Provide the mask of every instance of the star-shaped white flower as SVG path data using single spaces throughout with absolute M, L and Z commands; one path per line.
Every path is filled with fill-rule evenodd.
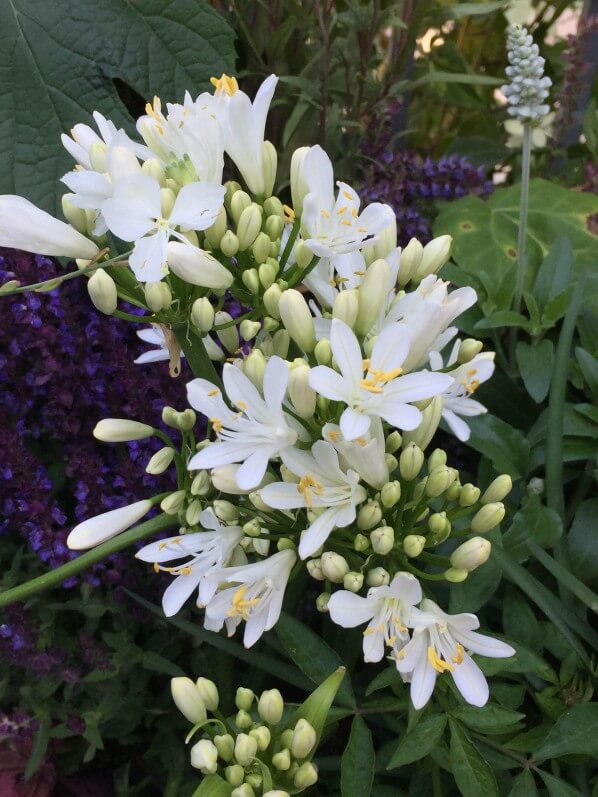
M 384 657 L 385 644 L 396 654 L 409 642 L 409 634 L 407 626 L 413 607 L 422 599 L 422 591 L 418 580 L 411 574 L 404 572 L 398 572 L 389 585 L 371 588 L 365 598 L 347 590 L 340 590 L 334 593 L 329 600 L 328 607 L 332 621 L 345 628 L 351 628 L 369 622 L 363 634 L 363 653 L 365 662 L 378 662 Z
M 189 470 L 213 468 L 234 463 L 244 463 L 237 472 L 237 485 L 244 490 L 251 490 L 258 486 L 263 479 L 269 460 L 279 456 L 297 441 L 301 426 L 283 410 L 282 405 L 288 381 L 288 370 L 286 364 L 281 358 L 275 356 L 270 358 L 265 370 L 263 384 L 263 398 L 253 384 L 237 366 L 228 363 L 223 366 L 223 381 L 225 390 L 236 411 L 231 410 L 225 402 L 219 389 L 205 379 L 195 379 L 187 385 L 189 404 L 209 419 L 220 440 L 210 444 L 192 457 L 188 464 Z
M 322 437 L 334 445 L 341 458 L 341 464 L 356 471 L 362 479 L 376 489 L 380 489 L 389 481 L 389 471 L 385 456 L 385 439 L 382 424 L 379 418 L 372 418 L 368 434 L 351 441 L 345 440 L 339 426 L 335 424 L 325 424 L 322 430 Z
M 372 417 L 382 418 L 395 427 L 406 430 L 415 429 L 421 421 L 421 412 L 409 403 L 435 396 L 450 386 L 451 379 L 442 374 L 423 372 L 402 376 L 402 365 L 410 351 L 411 338 L 408 327 L 401 324 L 390 324 L 385 327 L 375 341 L 370 358 L 364 358 L 357 338 L 348 325 L 338 319 L 333 319 L 331 326 L 331 348 L 340 373 L 327 366 L 319 366 L 311 370 L 310 385 L 318 393 L 332 400 L 344 402 L 347 406 L 340 417 L 340 430 L 348 442 L 368 433 Z
M 397 669 L 411 685 L 410 690 L 412 703 L 417 710 L 423 708 L 431 697 L 438 675 L 449 671 L 461 694 L 468 703 L 480 707 L 485 705 L 489 696 L 489 689 L 484 675 L 467 651 L 493 658 L 506 658 L 515 654 L 515 650 L 504 642 L 475 632 L 479 625 L 476 615 L 466 613 L 454 615 L 445 614 L 432 600 L 423 599 L 420 610 L 414 608 L 406 625 L 413 629 L 412 639 L 396 656 Z

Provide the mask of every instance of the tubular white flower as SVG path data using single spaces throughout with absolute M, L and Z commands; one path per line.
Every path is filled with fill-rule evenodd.
M 69 225 L 53 217 L 24 198 L 14 195 L 0 195 L 0 246 L 8 247 L 49 256 L 61 256 L 88 260 L 94 258 L 99 251 L 97 245 Z
M 228 564 L 236 547 L 242 540 L 244 533 L 239 526 L 222 526 L 212 511 L 205 510 L 201 513 L 199 522 L 204 531 L 171 537 L 145 546 L 136 553 L 136 558 L 153 564 L 156 572 L 166 572 L 174 576 L 174 580 L 167 588 L 162 597 L 162 604 L 164 612 L 167 617 L 175 615 L 194 591 L 198 589 L 198 602 L 205 603 L 216 593 L 217 585 L 206 578 L 214 568 L 224 567 Z M 164 566 L 165 563 L 179 560 L 180 564 L 173 566 Z
M 420 610 L 414 608 L 406 625 L 413 629 L 412 639 L 396 656 L 396 668 L 411 685 L 411 699 L 416 710 L 424 707 L 432 694 L 438 674 L 449 672 L 462 695 L 468 703 L 480 707 L 486 704 L 489 694 L 488 686 L 484 675 L 467 651 L 493 658 L 505 658 L 514 655 L 515 650 L 504 642 L 475 632 L 479 625 L 477 617 L 472 614 L 447 615 L 431 600 L 423 599 Z
M 166 257 L 169 269 L 186 282 L 191 284 L 218 290 L 230 287 L 233 281 L 233 276 L 219 261 L 206 251 L 192 245 L 171 240 L 168 244 Z
M 67 547 L 73 550 L 85 550 L 96 546 L 110 539 L 133 525 L 150 511 L 153 501 L 145 499 L 126 506 L 103 513 L 84 521 L 76 526 L 67 537 Z
M 248 565 L 214 570 L 210 577 L 217 584 L 224 582 L 236 585 L 221 590 L 210 600 L 206 608 L 205 629 L 218 631 L 226 624 L 228 635 L 232 635 L 242 620 L 246 623 L 243 642 L 247 648 L 252 646 L 264 632 L 271 629 L 279 619 L 286 585 L 292 568 L 296 560 L 296 554 L 291 550 L 284 550 L 264 560 Z
M 364 359 L 358 340 L 350 328 L 338 319 L 332 319 L 330 344 L 341 374 L 326 366 L 318 366 L 311 370 L 310 384 L 318 393 L 332 400 L 344 402 L 347 406 L 340 418 L 340 430 L 347 441 L 354 440 L 367 433 L 372 417 L 380 417 L 399 429 L 413 429 L 421 422 L 421 412 L 408 403 L 432 397 L 440 393 L 451 385 L 451 379 L 443 375 L 424 372 L 402 376 L 403 371 L 401 367 L 410 352 L 410 331 L 404 324 L 390 324 L 385 327 L 375 341 L 370 358 Z
M 387 205 L 372 203 L 359 214 L 360 200 L 356 192 L 344 182 L 337 182 L 339 190 L 335 200 L 333 169 L 330 159 L 321 147 L 315 146 L 310 148 L 303 162 L 302 176 L 309 190 L 303 201 L 303 211 L 301 219 L 304 240 L 308 247 L 318 256 L 325 257 L 351 252 L 372 243 L 376 234 L 390 224 L 395 218 L 392 209 Z
M 364 662 L 379 662 L 383 657 L 386 644 L 395 655 L 410 641 L 407 626 L 414 606 L 421 601 L 422 591 L 418 580 L 411 574 L 404 572 L 398 572 L 389 585 L 370 588 L 365 598 L 345 590 L 336 591 L 327 603 L 332 621 L 345 628 L 353 628 L 368 621 L 368 625 L 363 634 L 363 646 Z
M 223 367 L 223 380 L 226 393 L 237 411 L 230 410 L 224 401 L 221 392 L 211 383 L 203 379 L 195 379 L 187 385 L 189 404 L 209 418 L 219 438 L 217 442 L 211 443 L 192 457 L 188 464 L 190 470 L 209 469 L 234 463 L 243 463 L 236 475 L 238 487 L 249 490 L 256 488 L 263 479 L 269 460 L 282 454 L 285 449 L 293 445 L 303 431 L 299 424 L 282 410 L 282 404 L 288 381 L 288 370 L 285 362 L 279 357 L 270 357 L 264 373 L 263 391 L 264 399 L 241 369 L 228 363 Z
M 185 243 L 185 237 L 174 228 L 202 230 L 213 224 L 223 203 L 225 190 L 223 186 L 210 183 L 190 183 L 181 188 L 168 219 L 162 218 L 161 190 L 158 181 L 147 175 L 141 174 L 120 179 L 115 186 L 113 196 L 102 203 L 101 211 L 109 229 L 121 239 L 135 243 L 133 252 L 129 259 L 129 265 L 140 282 L 157 282 L 167 273 L 167 245 L 170 237 L 174 236 Z
M 116 138 L 122 145 L 126 145 L 138 158 L 145 160 L 151 156 L 150 149 L 130 139 L 122 129 L 117 129 L 113 122 L 107 119 L 96 110 L 92 116 L 99 130 L 100 136 L 88 125 L 80 123 L 75 125 L 71 131 L 71 137 L 65 134 L 61 135 L 62 144 L 77 163 L 85 169 L 93 169 L 90 153 L 94 145 L 111 145 Z
M 381 421 L 377 418 L 372 418 L 369 431 L 364 436 L 351 441 L 345 440 L 339 426 L 332 424 L 326 424 L 322 430 L 322 438 L 332 443 L 341 456 L 343 465 L 356 471 L 362 479 L 376 489 L 380 489 L 389 481 L 389 473 L 385 455 L 385 439 Z
M 299 478 L 299 483 L 280 482 L 268 485 L 261 490 L 262 500 L 269 506 L 279 509 L 309 508 L 310 509 L 324 509 L 302 535 L 298 549 L 300 557 L 304 559 L 313 554 L 328 538 L 334 527 L 345 527 L 354 522 L 356 515 L 356 506 L 366 499 L 366 492 L 363 486 L 359 484 L 359 475 L 351 469 L 345 472 L 340 468 L 338 455 L 331 443 L 318 441 L 312 446 L 312 454 L 291 447 L 280 453 L 285 466 Z

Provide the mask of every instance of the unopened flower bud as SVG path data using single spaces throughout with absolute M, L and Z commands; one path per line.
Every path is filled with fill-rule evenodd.
M 401 252 L 400 260 L 400 264 L 397 282 L 400 287 L 404 287 L 413 277 L 420 265 L 424 249 L 423 245 L 415 238 L 412 238 L 407 245 Z
M 217 771 L 218 765 L 217 761 L 218 757 L 218 752 L 216 747 L 212 741 L 208 739 L 202 739 L 193 745 L 190 752 L 191 764 L 194 768 L 198 769 L 205 774 L 213 774 Z
M 136 421 L 125 419 L 115 419 L 111 418 L 99 421 L 96 425 L 93 431 L 93 436 L 97 439 L 104 442 L 125 442 L 142 439 L 150 437 L 155 433 L 151 426 Z
M 291 159 L 290 172 L 290 181 L 292 201 L 295 214 L 300 215 L 302 214 L 303 201 L 306 195 L 309 191 L 309 187 L 304 177 L 304 164 L 305 158 L 309 151 L 310 147 L 300 147 L 294 151 Z
M 252 321 L 248 319 L 244 319 L 239 326 L 239 330 L 242 338 L 246 341 L 250 341 L 258 334 L 261 328 L 261 324 L 256 321 Z
M 258 748 L 256 739 L 243 732 L 236 737 L 234 755 L 237 762 L 242 766 L 247 766 L 255 756 Z
M 403 541 L 403 549 L 406 556 L 410 558 L 415 558 L 421 554 L 424 549 L 426 542 L 426 538 L 421 535 L 407 535 Z
M 481 537 L 473 537 L 457 547 L 450 557 L 450 561 L 453 568 L 460 570 L 472 571 L 486 562 L 489 558 L 491 551 L 491 544 L 489 540 Z
M 243 362 L 243 372 L 258 389 L 262 389 L 264 374 L 267 362 L 262 352 L 258 349 L 253 349 Z
M 435 238 L 424 246 L 421 261 L 414 275 L 415 280 L 420 281 L 425 277 L 431 274 L 436 273 L 442 268 L 449 258 L 452 241 L 451 235 L 443 235 Z
M 277 163 L 278 158 L 276 149 L 270 141 L 264 140 L 262 148 L 263 178 L 264 190 L 263 195 L 269 197 L 272 193 L 273 187 L 276 179 Z
M 324 592 L 317 596 L 316 603 L 316 607 L 318 612 L 325 613 L 328 611 L 328 604 L 331 596 L 329 592 Z
M 106 156 L 108 147 L 104 141 L 97 140 L 92 143 L 89 149 L 89 158 L 91 166 L 95 171 L 102 172 L 106 172 Z
M 393 454 L 385 453 L 384 457 L 387 469 L 389 474 L 391 474 L 395 471 L 398 466 L 398 460 Z
M 318 773 L 316 767 L 310 762 L 306 762 L 301 765 L 295 774 L 293 781 L 296 788 L 301 789 L 306 789 L 315 784 L 318 779 Z
M 117 297 L 118 299 L 116 284 L 110 275 L 103 269 L 97 269 L 91 276 L 87 283 L 88 293 L 93 304 L 100 312 L 111 316 L 117 308 Z
M 370 500 L 363 506 L 359 510 L 357 516 L 357 525 L 360 530 L 364 531 L 375 527 L 380 521 L 382 517 L 382 509 L 377 501 Z
M 402 442 L 402 435 L 396 430 L 386 437 L 385 446 L 385 452 L 393 454 L 401 448 Z
M 172 302 L 172 294 L 167 284 L 163 282 L 147 282 L 144 287 L 144 294 L 146 303 L 149 309 L 156 313 L 160 312 L 161 310 L 169 308 Z
M 236 715 L 235 719 L 235 723 L 238 728 L 242 730 L 250 729 L 253 723 L 252 719 L 250 715 L 247 711 L 243 710 L 239 710 Z
M 362 573 L 354 571 L 351 571 L 344 575 L 343 580 L 343 585 L 346 590 L 353 592 L 358 592 L 362 588 L 364 581 L 364 577 Z
M 428 458 L 428 471 L 431 472 L 437 468 L 446 465 L 447 460 L 447 456 L 446 452 L 442 449 L 437 448 L 432 452 Z
M 196 682 L 196 688 L 206 707 L 210 711 L 214 711 L 218 708 L 219 702 L 219 697 L 218 690 L 214 682 L 204 677 L 199 677 Z
M 314 351 L 314 355 L 318 364 L 321 365 L 330 365 L 332 361 L 332 352 L 330 343 L 328 339 L 324 338 L 317 342 Z
M 457 359 L 458 364 L 465 364 L 471 361 L 478 354 L 479 354 L 483 347 L 483 343 L 475 339 L 469 338 L 464 340 L 460 344 Z
M 293 757 L 297 759 L 304 759 L 311 753 L 315 746 L 317 741 L 317 734 L 315 729 L 307 720 L 300 718 L 295 726 L 293 734 L 293 739 L 291 745 L 291 752 Z
M 265 503 L 261 497 L 260 490 L 249 493 L 249 499 L 255 508 L 261 511 L 267 512 L 272 509 Z
M 238 509 L 235 505 L 228 501 L 224 500 L 213 500 L 213 509 L 218 519 L 226 523 L 233 523 L 237 521 L 239 516 Z
M 286 359 L 290 345 L 290 337 L 286 329 L 279 329 L 272 337 L 273 354 L 282 358 L 282 359 Z
M 61 199 L 63 214 L 70 225 L 83 235 L 87 235 L 87 217 L 84 210 L 74 205 L 71 200 L 74 194 L 64 194 Z
M 278 215 L 269 215 L 266 219 L 264 226 L 265 231 L 270 239 L 273 241 L 281 237 L 284 227 L 284 221 L 282 217 Z
M 365 535 L 361 533 L 357 533 L 354 538 L 353 545 L 355 551 L 362 552 L 368 549 L 369 545 L 369 538 Z
M 282 747 L 290 749 L 292 743 L 293 733 L 293 729 L 287 729 L 283 731 L 280 737 L 280 743 Z
M 191 527 L 195 526 L 199 522 L 199 518 L 201 514 L 202 510 L 202 506 L 200 501 L 196 499 L 189 504 L 186 510 L 185 517 L 185 521 L 187 526 Z
M 245 208 L 241 214 L 237 224 L 236 232 L 239 242 L 239 250 L 244 251 L 251 247 L 260 232 L 262 223 L 262 214 L 261 209 L 257 204 L 253 203 Z
M 225 772 L 225 776 L 226 780 L 231 786 L 235 787 L 239 786 L 244 783 L 245 773 L 244 769 L 240 764 L 236 764 L 226 767 Z
M 472 506 L 479 500 L 481 492 L 479 488 L 470 483 L 467 483 L 462 486 L 459 496 L 459 505 L 464 508 Z
M 335 299 L 332 310 L 333 318 L 338 318 L 352 328 L 356 322 L 359 309 L 358 292 L 356 289 L 349 289 L 340 292 Z
M 286 771 L 290 768 L 291 764 L 291 759 L 290 750 L 286 748 L 275 754 L 272 758 L 272 763 L 275 768 L 280 771 Z
M 227 763 L 232 760 L 234 752 L 234 738 L 229 734 L 225 734 L 221 735 L 216 735 L 213 740 L 218 752 L 219 756 Z
M 270 790 L 264 794 L 263 797 L 290 797 L 289 793 L 287 791 L 279 790 Z
M 394 529 L 389 526 L 382 526 L 371 532 L 370 536 L 372 547 L 375 553 L 382 555 L 386 555 L 393 549 L 395 540 Z
M 207 334 L 212 328 L 214 324 L 215 314 L 214 309 L 208 298 L 203 297 L 195 300 L 192 306 L 191 313 L 191 321 L 203 334 Z
M 217 311 L 215 314 L 215 319 L 216 333 L 218 338 L 224 347 L 230 352 L 236 352 L 239 347 L 239 337 L 236 325 L 232 323 L 234 320 L 230 314 L 224 311 Z M 219 329 L 216 327 L 226 325 L 224 328 Z
M 263 779 L 262 775 L 256 772 L 251 772 L 248 774 L 246 774 L 245 783 L 249 785 L 254 789 L 260 790 L 263 783 Z
M 178 428 L 182 431 L 189 431 L 195 426 L 197 418 L 195 411 L 190 408 L 188 408 L 178 414 L 177 422 Z
M 424 459 L 423 451 L 414 443 L 410 443 L 401 453 L 399 463 L 401 477 L 407 481 L 411 481 L 417 477 L 423 465 Z
M 177 707 L 189 722 L 195 724 L 205 721 L 207 717 L 206 707 L 195 685 L 191 679 L 187 677 L 176 677 L 171 679 L 171 693 L 174 701 Z
M 382 308 L 388 297 L 388 286 L 390 279 L 390 267 L 385 260 L 377 259 L 367 269 L 358 289 L 359 308 L 355 326 L 356 331 L 362 335 L 366 335 L 372 328 L 379 315 Z
M 389 509 L 396 505 L 400 499 L 401 495 L 401 486 L 400 482 L 395 480 L 387 483 L 382 487 L 380 495 L 380 500 L 384 508 Z
M 437 430 L 441 419 L 444 404 L 441 396 L 435 396 L 422 411 L 422 420 L 416 429 L 403 434 L 404 446 L 415 442 L 423 451 L 428 446 Z
M 274 284 L 278 274 L 278 264 L 271 261 L 269 258 L 267 262 L 262 262 L 258 270 L 259 281 L 262 289 L 266 290 Z
M 298 415 L 303 418 L 311 418 L 314 414 L 316 407 L 316 392 L 309 384 L 310 368 L 303 360 L 298 364 L 292 366 L 289 374 L 288 389 L 289 396 L 294 407 Z
M 466 580 L 469 574 L 469 571 L 465 569 L 459 569 L 452 567 L 444 571 L 444 578 L 448 581 L 452 583 L 461 583 Z
M 484 505 L 474 516 L 471 521 L 471 529 L 473 533 L 480 534 L 487 533 L 501 523 L 505 515 L 505 506 L 500 502 L 495 502 Z
M 299 240 L 295 246 L 294 251 L 295 258 L 298 268 L 304 269 L 308 267 L 314 258 L 314 254 L 304 241 Z
M 204 496 L 209 492 L 210 486 L 210 477 L 206 471 L 200 471 L 194 478 L 191 485 L 190 491 L 192 495 L 197 495 Z
M 393 217 L 390 223 L 388 224 L 379 232 L 373 245 L 375 258 L 385 258 L 395 250 L 397 245 L 397 230 L 396 217 Z
M 277 216 L 284 221 L 285 215 L 283 206 L 281 200 L 275 196 L 271 196 L 266 199 L 263 204 L 264 212 L 267 217 Z
M 438 467 L 431 472 L 428 477 L 425 490 L 427 496 L 433 498 L 437 497 L 446 491 L 455 480 L 454 470 L 443 465 Z
M 344 577 L 349 571 L 349 566 L 344 557 L 334 552 L 328 551 L 322 554 L 321 561 L 321 568 L 325 578 L 335 583 L 341 583 Z
M 455 501 L 459 498 L 462 487 L 460 482 L 458 478 L 455 478 L 455 480 L 445 492 L 445 499 L 448 501 Z
M 260 726 L 250 731 L 249 735 L 256 739 L 259 751 L 265 751 L 270 744 L 271 738 L 271 732 L 266 726 Z
M 304 352 L 309 353 L 314 349 L 316 342 L 313 318 L 305 299 L 299 291 L 290 288 L 281 295 L 279 303 L 279 310 L 282 321 L 291 337 Z
M 206 248 L 212 249 L 219 248 L 220 242 L 222 238 L 227 232 L 227 217 L 225 208 L 222 206 L 219 211 L 215 221 L 210 227 L 205 230 L 205 239 L 207 246 Z
M 244 285 L 251 294 L 258 294 L 260 290 L 259 274 L 256 268 L 251 268 L 242 272 L 241 278 Z
M 282 293 L 279 284 L 275 283 L 269 286 L 264 293 L 263 298 L 264 306 L 269 314 L 276 319 L 280 319 L 279 304 Z
M 224 183 L 225 191 L 224 204 L 227 209 L 230 210 L 232 198 L 236 192 L 242 190 L 242 186 L 236 181 L 230 180 Z
M 284 702 L 281 694 L 278 689 L 272 689 L 262 692 L 258 702 L 258 712 L 261 719 L 271 725 L 276 725 L 282 717 L 284 706 Z
M 482 495 L 480 500 L 482 504 L 486 504 L 500 502 L 511 492 L 512 486 L 512 480 L 510 476 L 506 474 L 503 474 L 494 479 L 494 480 L 485 491 Z
M 231 793 L 230 797 L 255 797 L 255 792 L 253 788 L 250 783 L 246 781 L 246 782 L 234 789 Z
M 240 244 L 237 235 L 230 230 L 228 230 L 223 236 L 220 241 L 219 248 L 226 257 L 234 257 L 238 252 Z
M 257 236 L 252 245 L 252 252 L 254 259 L 257 264 L 264 264 L 270 253 L 270 249 L 271 241 L 268 235 L 261 231 Z M 270 284 L 274 281 L 273 279 Z
M 252 203 L 251 198 L 248 193 L 242 190 L 238 190 L 231 196 L 230 203 L 230 212 L 234 221 L 238 226 L 243 211 L 250 207 Z
M 322 567 L 321 558 L 309 559 L 306 565 L 308 572 L 312 578 L 316 580 L 323 581 L 326 577 L 323 572 Z
M 381 567 L 376 567 L 369 571 L 366 576 L 366 584 L 371 587 L 375 587 L 388 585 L 390 582 L 390 575 L 387 570 Z
M 153 475 L 158 475 L 166 471 L 174 459 L 175 450 L 167 446 L 157 451 L 150 459 L 146 466 L 146 473 Z

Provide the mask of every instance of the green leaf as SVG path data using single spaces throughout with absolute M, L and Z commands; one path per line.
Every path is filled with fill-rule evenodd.
M 598 580 L 598 535 L 596 531 L 596 517 L 598 517 L 598 497 L 583 502 L 577 509 L 567 540 L 568 551 L 571 569 L 582 581 L 592 582 Z
M 478 321 L 475 325 L 475 329 L 479 330 L 492 329 L 504 327 L 516 327 L 524 329 L 530 328 L 530 321 L 523 315 L 514 311 L 508 310 L 500 310 Z
M 519 561 L 524 561 L 528 556 L 528 549 L 527 544 L 530 540 L 545 548 L 553 547 L 562 534 L 562 523 L 557 513 L 542 504 L 539 496 L 533 494 L 515 515 L 511 526 L 503 536 L 503 548 Z
M 287 614 L 283 613 L 275 627 L 276 634 L 285 649 L 292 660 L 314 683 L 319 684 L 329 675 L 344 664 L 334 650 L 315 633 L 301 622 Z M 355 707 L 355 698 L 348 679 L 343 682 L 338 694 L 338 702 L 343 705 Z
M 499 86 L 503 81 L 502 79 L 478 73 L 463 73 L 443 71 L 430 71 L 413 82 L 412 87 L 438 82 L 442 83 L 490 86 Z
M 50 733 L 51 725 L 50 720 L 44 718 L 41 722 L 37 731 L 29 759 L 28 759 L 24 774 L 24 780 L 27 782 L 34 776 L 42 762 L 47 750 L 50 737 Z
M 576 358 L 585 381 L 587 383 L 594 398 L 598 398 L 598 359 L 581 347 L 575 349 Z
M 497 783 L 493 773 L 488 764 L 473 745 L 458 723 L 452 719 L 449 719 L 451 735 L 450 747 L 452 771 L 457 785 L 463 797 L 491 797 L 499 795 Z
M 209 775 L 204 777 L 200 785 L 193 794 L 193 797 L 230 797 L 234 787 L 232 786 L 218 775 Z
M 515 654 L 511 657 L 503 659 L 489 658 L 476 655 L 475 660 L 486 676 L 493 676 L 501 672 L 520 673 L 532 673 L 545 680 L 555 684 L 558 684 L 558 677 L 550 665 L 546 662 L 536 653 L 525 646 L 519 640 L 505 639 L 515 650 Z
M 582 703 L 574 706 L 562 715 L 548 734 L 546 738 L 534 754 L 534 760 L 539 761 L 571 754 L 583 754 L 593 756 L 598 756 L 598 703 Z
M 472 730 L 488 734 L 498 734 L 512 730 L 521 720 L 525 718 L 525 714 L 507 709 L 497 704 L 490 703 L 480 709 L 473 706 L 460 706 L 452 710 L 451 714 Z
M 309 722 L 316 731 L 319 742 L 323 730 L 326 724 L 331 707 L 346 674 L 346 668 L 340 667 L 321 683 L 295 711 L 287 724 L 287 728 L 294 728 L 298 720 L 302 718 Z M 317 743 L 309 757 L 310 759 L 316 753 Z
M 401 738 L 395 751 L 387 765 L 387 769 L 394 769 L 415 762 L 426 756 L 435 746 L 443 735 L 447 720 L 446 715 L 442 714 L 435 714 L 423 718 L 407 733 Z
M 538 771 L 547 788 L 549 797 L 582 797 L 581 792 L 566 782 L 542 770 Z
M 548 394 L 554 359 L 554 346 L 551 340 L 545 339 L 532 346 L 524 342 L 518 342 L 516 349 L 516 357 L 522 379 L 528 392 L 537 403 L 544 401 Z
M 391 666 L 376 675 L 369 684 L 366 690 L 366 696 L 368 696 L 374 692 L 385 688 L 394 684 L 401 684 L 402 680 L 400 675 L 394 666 Z
M 538 270 L 533 289 L 533 294 L 541 310 L 543 310 L 549 301 L 553 299 L 568 287 L 571 281 L 573 269 L 573 253 L 570 241 L 562 236 L 558 236 L 554 242 Z
M 468 444 L 489 459 L 498 472 L 508 474 L 515 479 L 522 478 L 528 473 L 530 448 L 529 443 L 521 432 L 495 416 L 488 414 L 468 419 L 472 433 Z
M 508 797 L 534 797 L 538 794 L 533 775 L 532 774 L 529 769 L 525 769 L 514 779 Z
M 144 651 L 141 660 L 141 664 L 144 669 L 172 676 L 173 677 L 184 676 L 185 672 L 177 665 L 166 658 L 153 651 Z
M 373 745 L 371 732 L 363 718 L 358 715 L 353 718 L 349 740 L 342 757 L 341 764 L 341 791 L 342 797 L 371 797 L 375 765 L 375 751 Z
M 448 8 L 443 9 L 448 18 L 459 19 L 470 16 L 479 16 L 491 14 L 505 8 L 506 3 L 501 0 L 498 2 L 486 2 L 480 3 L 473 2 L 459 3 Z
M 77 122 L 92 123 L 90 112 L 97 110 L 111 118 L 117 126 L 133 130 L 130 116 L 116 89 L 115 80 L 147 100 L 158 94 L 165 100 L 182 102 L 185 89 L 195 94 L 208 88 L 209 76 L 231 71 L 234 65 L 233 32 L 222 17 L 204 0 L 104 0 L 100 5 L 93 0 L 53 0 L 49 2 L 34 0 L 11 0 L 0 4 L 0 130 L 1 153 L 0 193 L 20 193 L 52 213 L 60 213 L 59 180 L 74 164 L 62 146 L 59 138 Z

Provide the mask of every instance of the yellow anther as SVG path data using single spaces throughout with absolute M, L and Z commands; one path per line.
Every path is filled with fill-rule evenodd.
M 192 573 L 192 567 L 188 566 L 187 566 L 180 568 L 179 574 L 182 575 L 188 575 Z
M 362 226 L 358 226 L 356 229 L 357 232 L 362 233 L 367 233 L 367 227 Z
M 386 644 L 391 647 L 393 647 L 397 639 L 398 638 L 394 635 L 393 635 L 386 640 Z
M 366 439 L 362 436 L 355 439 L 355 443 L 356 443 L 361 447 L 363 447 L 367 445 L 367 443 Z
M 356 208 L 354 208 L 351 210 L 351 214 L 353 218 L 357 218 L 358 214 L 358 212 Z
M 160 568 L 157 562 L 154 562 L 153 565 L 153 569 L 155 573 L 159 573 L 160 569 Z
M 463 662 L 464 654 L 464 650 L 463 646 L 458 642 L 456 648 L 456 653 L 451 659 L 454 663 L 458 665 Z
M 454 672 L 454 666 L 448 663 L 438 656 L 437 652 L 433 646 L 429 646 L 427 651 L 428 659 L 430 663 L 436 671 L 440 673 L 447 672 Z
M 295 213 L 293 209 L 289 206 L 287 205 L 283 205 L 283 211 L 285 215 L 286 220 L 289 222 L 293 222 L 295 219 Z
M 363 276 L 365 275 L 365 271 L 356 271 L 353 273 L 357 276 Z
M 247 410 L 248 408 L 248 404 L 245 402 L 241 400 L 236 402 L 236 406 L 243 410 Z
M 216 433 L 220 433 L 222 429 L 223 425 L 221 419 L 213 417 L 208 419 L 210 420 L 209 421 L 212 425 Z
M 369 359 L 363 359 L 362 362 L 362 367 L 364 371 L 369 369 L 371 366 L 371 360 Z
M 321 215 L 326 219 L 330 218 L 330 214 L 328 210 L 325 209 L 321 209 Z
M 350 220 L 344 219 L 340 221 L 340 223 L 345 226 L 349 226 L 350 227 L 352 226 L 352 222 Z
M 214 389 L 210 391 L 209 391 L 207 395 L 210 397 L 212 397 L 218 395 L 219 391 L 218 389 Z
M 379 394 L 383 392 L 383 388 L 377 385 L 376 382 L 369 379 L 363 379 L 358 383 L 361 387 L 369 392 Z
M 349 206 L 345 205 L 343 206 L 337 210 L 337 214 L 339 215 L 343 215 L 348 209 L 348 207 Z
M 146 103 L 145 110 L 147 114 L 154 119 L 159 122 L 163 119 L 161 112 L 161 102 L 159 97 L 154 96 L 153 103 Z
M 402 633 L 406 633 L 408 629 L 407 628 L 407 627 L 402 624 L 400 616 L 394 616 L 393 619 L 394 624 L 398 631 Z
M 227 617 L 234 617 L 239 616 L 246 621 L 249 617 L 251 608 L 259 603 L 260 599 L 258 598 L 250 599 L 246 600 L 245 597 L 248 587 L 244 584 L 233 595 L 231 607 L 227 613 Z
M 328 436 L 331 441 L 334 442 L 338 441 L 342 436 L 340 431 L 333 430 L 328 432 Z
M 353 200 L 353 196 L 349 191 L 345 190 L 342 193 L 345 198 L 349 200 Z
M 224 93 L 231 96 L 238 91 L 238 83 L 236 79 L 223 73 L 220 78 L 213 77 L 209 80 L 216 90 L 215 93 L 220 94 Z
M 309 474 L 307 474 L 301 478 L 297 486 L 297 489 L 304 497 L 306 504 L 309 508 L 313 508 L 313 498 L 312 493 L 317 496 L 322 495 L 324 489 L 322 484 Z

